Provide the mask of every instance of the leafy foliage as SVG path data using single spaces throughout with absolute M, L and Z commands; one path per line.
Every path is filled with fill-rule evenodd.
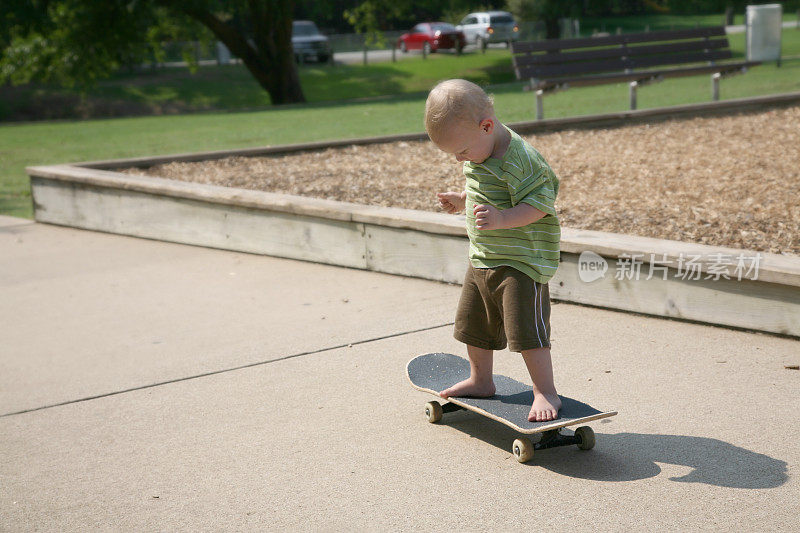
M 117 69 L 163 58 L 162 43 L 166 41 L 195 40 L 208 41 L 211 33 L 183 13 L 165 8 L 147 0 L 97 2 L 74 0 L 34 0 L 17 4 L 0 21 L 0 45 L 3 51 L 0 61 L 0 82 L 10 82 L 16 85 L 34 81 L 66 86 L 88 87 Z

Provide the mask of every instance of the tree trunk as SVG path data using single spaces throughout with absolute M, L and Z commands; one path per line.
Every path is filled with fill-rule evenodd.
M 220 41 L 224 43 L 233 54 L 242 59 L 245 66 L 256 80 L 270 95 L 272 104 L 302 103 L 306 101 L 301 86 L 291 43 L 293 4 L 292 0 L 251 0 L 247 2 L 248 12 L 254 35 L 253 39 L 249 39 L 230 24 L 223 21 L 209 11 L 195 7 L 167 2 L 169 7 L 183 10 L 187 14 L 209 28 Z
M 255 47 L 258 52 L 260 62 L 266 62 L 270 68 L 261 70 L 258 74 L 248 64 L 248 68 L 261 85 L 265 87 L 271 95 L 273 104 L 306 102 L 300 83 L 291 41 L 294 4 L 293 0 L 247 0 L 252 17 L 251 22 L 253 27 Z
M 545 39 L 558 39 L 560 36 L 560 31 L 559 20 L 557 16 L 551 17 L 549 16 L 544 18 L 545 26 Z
M 725 25 L 732 25 L 734 21 L 734 6 L 730 4 L 729 3 L 726 7 L 725 11 L 724 22 Z

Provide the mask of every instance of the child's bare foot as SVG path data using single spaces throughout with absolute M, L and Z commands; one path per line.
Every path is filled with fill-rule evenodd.
M 446 398 L 453 396 L 489 397 L 495 394 L 496 389 L 493 381 L 479 382 L 475 381 L 471 378 L 468 378 L 439 393 L 442 398 Z
M 560 410 L 562 404 L 560 399 L 557 394 L 540 394 L 535 394 L 534 399 L 528 418 L 529 421 L 533 422 L 550 421 L 558 418 L 558 410 Z

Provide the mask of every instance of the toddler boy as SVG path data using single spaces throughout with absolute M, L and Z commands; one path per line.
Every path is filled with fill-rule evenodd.
M 439 393 L 444 398 L 451 396 L 490 397 L 496 392 L 492 377 L 493 351 L 506 348 L 521 353 L 533 383 L 534 400 L 528 417 L 530 421 L 556 420 L 561 404 L 554 383 L 550 347 L 550 311 L 548 283 L 558 267 L 560 228 L 554 205 L 559 186 L 558 178 L 542 156 L 524 140 L 497 120 L 491 98 L 478 86 L 465 80 L 455 79 L 442 82 L 432 89 L 426 102 L 425 123 L 427 134 L 437 147 L 463 163 L 466 191 L 437 193 L 439 204 L 448 214 L 466 210 L 466 222 L 470 245 L 470 261 L 456 315 L 454 338 L 466 344 L 471 370 L 470 377 Z

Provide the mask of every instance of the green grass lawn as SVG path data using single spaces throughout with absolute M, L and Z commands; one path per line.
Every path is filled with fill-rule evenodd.
M 433 54 L 430 58 L 367 66 L 307 67 L 303 69 L 303 87 L 312 103 L 252 110 L 78 121 L 7 124 L 0 125 L 0 214 L 32 218 L 28 178 L 23 167 L 31 165 L 269 145 L 423 131 L 422 114 L 426 91 L 438 80 L 453 77 L 466 77 L 487 86 L 494 95 L 499 118 L 506 123 L 533 119 L 535 111 L 535 96 L 521 90 L 523 84 L 513 81 L 507 51 L 494 49 L 485 54 L 468 54 L 460 57 L 447 54 Z M 265 94 L 245 75 L 231 66 L 226 78 L 216 69 L 202 70 L 192 83 L 178 76 L 170 84 L 153 73 L 152 85 L 140 78 L 115 85 L 116 79 L 97 90 L 112 94 L 119 90 L 149 100 L 185 98 L 209 107 L 232 108 L 265 106 Z M 626 84 L 571 89 L 545 97 L 545 116 L 551 118 L 627 110 L 628 101 Z M 744 75 L 724 79 L 721 83 L 721 99 L 800 91 L 800 58 L 786 60 L 779 69 L 775 64 L 760 65 Z M 639 89 L 639 109 L 710 101 L 709 75 L 669 80 Z M 800 56 L 800 31 L 784 30 L 784 55 Z M 741 56 L 744 48 L 744 34 L 730 35 L 731 47 Z M 352 100 L 354 95 L 377 97 Z M 396 95 L 380 98 L 388 92 Z
M 130 115 L 199 110 L 227 110 L 265 108 L 270 106 L 270 98 L 242 65 L 199 67 L 194 75 L 186 69 L 169 68 L 132 74 L 121 74 L 101 83 L 82 98 L 78 91 L 49 87 L 37 87 L 24 91 L 18 90 L 0 101 L 0 121 L 9 117 L 24 118 L 26 110 L 36 105 L 47 106 L 50 101 L 77 101 L 81 99 L 108 115 L 111 107 Z M 440 79 L 463 77 L 484 85 L 514 81 L 508 51 L 504 49 L 489 49 L 486 54 L 468 53 L 458 56 L 446 53 L 431 54 L 425 61 L 420 55 L 394 63 L 388 62 L 365 65 L 309 65 L 300 67 L 301 82 L 307 101 L 311 103 L 412 93 L 426 91 Z M 51 107 L 49 118 L 75 118 L 75 110 Z

